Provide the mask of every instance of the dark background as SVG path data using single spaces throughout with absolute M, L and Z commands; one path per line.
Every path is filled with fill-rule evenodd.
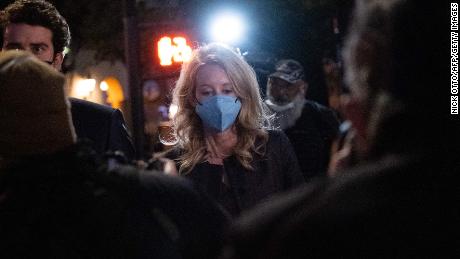
M 159 0 L 155 1 L 143 0 L 138 2 L 138 18 L 141 37 L 141 57 L 145 52 L 149 53 L 151 44 L 142 41 L 147 33 L 152 34 L 169 30 L 179 29 L 188 32 L 196 45 L 209 41 L 206 34 L 208 18 L 214 13 L 223 8 L 230 8 L 241 12 L 246 19 L 247 25 L 247 32 L 245 38 L 236 47 L 247 53 L 247 59 L 254 67 L 258 74 L 262 92 L 265 86 L 267 73 L 272 72 L 274 64 L 277 60 L 285 58 L 293 58 L 298 60 L 305 66 L 306 76 L 310 86 L 307 97 L 327 105 L 327 93 L 325 89 L 321 65 L 322 58 L 327 57 L 339 62 L 341 57 L 337 54 L 340 50 L 350 16 L 353 1 L 325 0 L 289 0 L 277 1 L 273 0 L 239 1 L 185 0 Z M 67 56 L 65 64 L 68 70 L 72 70 L 74 54 L 82 47 L 97 50 L 97 60 L 111 60 L 124 59 L 123 12 L 123 0 L 51 0 L 68 22 L 71 29 L 72 37 L 71 51 Z M 13 0 L 1 0 L 0 8 L 3 8 Z M 336 20 L 339 33 L 333 33 L 333 20 Z

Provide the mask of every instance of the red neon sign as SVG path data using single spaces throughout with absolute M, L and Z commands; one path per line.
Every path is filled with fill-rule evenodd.
M 176 37 L 172 38 L 167 36 L 163 36 L 157 43 L 157 53 L 160 60 L 160 66 L 169 66 L 175 63 L 181 63 L 186 62 L 190 60 L 192 51 L 191 47 L 187 44 L 187 40 L 183 37 Z

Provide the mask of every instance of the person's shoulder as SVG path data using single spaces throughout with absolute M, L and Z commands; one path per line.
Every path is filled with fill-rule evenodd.
M 262 218 L 279 217 L 283 214 L 288 215 L 287 211 L 290 211 L 296 207 L 300 208 L 309 206 L 316 203 L 315 208 L 321 207 L 319 202 L 327 197 L 328 199 L 332 198 L 336 195 L 344 196 L 348 190 L 352 191 L 367 186 L 373 185 L 376 181 L 378 182 L 377 178 L 381 178 L 393 171 L 403 166 L 403 161 L 396 159 L 385 160 L 377 163 L 371 163 L 355 168 L 347 170 L 337 177 L 333 178 L 317 178 L 313 181 L 305 184 L 293 191 L 277 195 L 265 203 L 262 203 L 235 223 L 236 228 L 255 224 Z
M 337 112 L 330 108 L 311 100 L 306 100 L 303 110 L 302 115 L 303 116 L 311 118 L 315 118 L 323 128 L 325 127 L 332 131 L 331 136 L 337 133 L 340 122 L 338 117 Z
M 259 204 L 251 210 L 246 212 L 234 222 L 232 231 L 240 231 L 246 228 L 255 229 L 256 226 L 261 227 L 261 231 L 269 225 L 274 224 L 284 217 L 288 215 L 293 211 L 305 205 L 305 201 L 314 196 L 324 191 L 327 186 L 328 181 L 322 178 L 318 178 L 307 184 L 302 185 L 290 192 L 285 192 L 273 195 L 271 198 Z
M 315 101 L 309 99 L 305 99 L 305 102 L 304 107 L 320 111 L 332 110 L 326 106 Z
M 401 248 L 400 244 L 415 241 L 412 236 L 425 236 L 416 241 L 421 248 L 430 243 L 435 246 L 439 244 L 444 245 L 445 239 L 440 242 L 439 236 L 431 232 L 446 222 L 451 225 L 455 216 L 451 207 L 455 202 L 452 197 L 454 184 L 443 175 L 439 175 L 439 171 L 435 163 L 419 160 L 422 157 L 393 155 L 360 166 L 345 172 L 341 176 L 328 180 L 315 194 L 308 193 L 297 199 L 299 206 L 282 220 L 283 224 L 273 236 L 274 240 L 268 247 L 277 243 L 281 248 L 277 251 L 284 255 L 291 249 L 297 249 L 296 253 L 305 254 L 315 254 L 321 251 L 325 256 L 330 253 L 323 250 L 323 243 L 336 244 L 345 255 L 356 252 L 348 248 L 353 247 L 354 237 L 363 240 L 362 246 L 372 249 L 362 251 L 366 253 L 384 246 L 392 251 L 412 252 Z M 295 244 L 300 241 L 311 244 L 311 248 L 293 247 L 289 244 Z M 278 236 L 290 237 L 282 244 L 278 243 Z M 382 239 L 374 240 L 376 233 Z M 289 199 L 285 198 L 282 202 L 289 203 Z M 444 213 L 439 213 L 441 206 Z M 362 229 L 364 223 L 366 227 Z
M 281 129 L 268 129 L 267 131 L 269 138 L 274 139 L 279 139 L 287 136 L 286 135 Z
M 298 207 L 298 212 L 302 211 L 303 219 L 298 218 L 302 222 L 315 225 L 317 220 L 324 222 L 320 215 L 336 215 L 329 220 L 340 220 L 341 216 L 353 221 L 353 216 L 365 216 L 371 218 L 378 218 L 382 217 L 375 211 L 393 208 L 408 208 L 413 205 L 410 201 L 401 198 L 415 194 L 413 201 L 418 200 L 420 202 L 429 195 L 424 195 L 431 192 L 428 187 L 423 184 L 428 181 L 436 182 L 443 177 L 438 176 L 433 163 L 421 161 L 419 156 L 403 155 L 390 155 L 376 161 L 371 161 L 354 168 L 344 170 L 337 177 L 325 179 L 318 179 L 310 184 L 306 184 L 295 192 L 286 194 L 277 202 L 281 204 L 295 202 L 303 205 Z M 419 190 L 413 190 L 413 186 L 418 186 Z M 422 196 L 419 192 L 425 192 Z M 426 187 L 426 192 L 422 191 Z
M 257 257 L 256 255 L 263 254 L 268 245 L 273 239 L 277 240 L 280 236 L 279 229 L 294 225 L 300 228 L 305 224 L 304 221 L 308 221 L 320 214 L 326 209 L 331 212 L 331 207 L 343 208 L 344 204 L 338 204 L 336 199 L 347 195 L 352 191 L 357 189 L 356 185 L 366 186 L 370 184 L 372 177 L 363 173 L 374 169 L 369 167 L 362 169 L 354 170 L 336 178 L 331 179 L 327 178 L 318 178 L 311 182 L 305 184 L 292 191 L 279 194 L 274 196 L 265 202 L 260 204 L 253 209 L 247 212 L 233 222 L 229 232 L 229 249 L 245 258 Z M 362 202 L 354 196 L 355 203 Z M 356 209 L 347 207 L 349 211 Z M 325 221 L 324 217 L 318 217 Z
M 75 98 L 70 97 L 69 99 L 71 106 L 72 111 L 79 111 L 83 112 L 85 111 L 96 112 L 106 114 L 110 114 L 112 113 L 116 110 L 112 108 L 111 107 L 92 102 L 86 100 Z
M 268 137 L 266 144 L 266 147 L 269 152 L 275 152 L 275 154 L 282 153 L 286 152 L 286 148 L 292 147 L 291 146 L 291 142 L 285 132 L 279 129 L 269 129 L 268 131 L 267 129 Z
M 284 142 L 288 141 L 288 138 L 286 134 L 282 130 L 278 129 L 269 129 L 267 130 L 268 136 L 268 143 L 277 143 Z
M 329 116 L 336 116 L 334 110 L 317 102 L 310 100 L 306 99 L 304 106 L 304 110 L 307 110 L 311 112 L 314 112 L 328 115 Z

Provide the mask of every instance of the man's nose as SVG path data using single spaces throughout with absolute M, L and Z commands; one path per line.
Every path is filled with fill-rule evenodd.
M 286 95 L 287 91 L 286 88 L 282 87 L 278 87 L 280 88 L 277 88 L 277 91 L 278 95 Z

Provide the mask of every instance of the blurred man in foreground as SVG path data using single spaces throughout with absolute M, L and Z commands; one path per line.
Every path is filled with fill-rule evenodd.
M 353 23 L 346 41 L 344 53 L 347 82 L 350 86 L 351 96 L 345 105 L 347 118 L 351 121 L 356 135 L 353 144 L 360 161 L 357 167 L 342 172 L 334 178 L 309 185 L 269 202 L 241 218 L 234 226 L 224 258 L 371 258 L 375 257 L 392 258 L 406 258 L 447 256 L 455 258 L 459 256 L 458 241 L 459 198 L 457 177 L 460 172 L 460 166 L 458 162 L 459 143 L 458 128 L 446 123 L 455 121 L 445 105 L 447 92 L 433 87 L 444 85 L 446 79 L 450 78 L 443 64 L 449 59 L 448 49 L 449 25 L 444 16 L 449 14 L 450 6 L 432 2 L 423 5 L 414 0 L 375 1 L 357 0 Z

